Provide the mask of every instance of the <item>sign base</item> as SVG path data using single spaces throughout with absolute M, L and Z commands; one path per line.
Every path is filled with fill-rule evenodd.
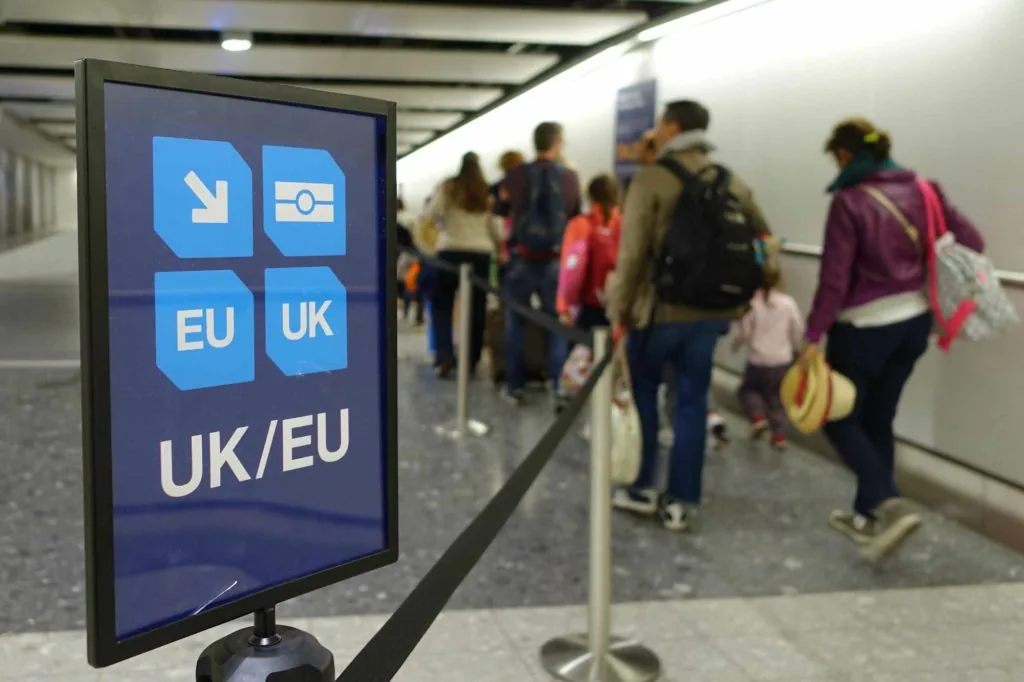
M 578 635 L 551 640 L 543 646 L 541 653 L 542 664 L 547 672 L 557 679 L 569 682 L 587 682 L 594 679 L 603 682 L 654 682 L 660 678 L 662 672 L 660 661 L 654 653 L 639 643 L 613 637 L 604 661 L 597 661 L 590 649 L 587 635 Z M 602 670 L 593 670 L 600 663 Z
M 465 432 L 456 421 L 436 426 L 435 429 L 437 434 L 452 439 L 459 439 L 468 436 L 484 437 L 490 434 L 490 426 L 483 422 L 476 420 L 468 419 Z
M 311 634 L 286 626 L 274 627 L 273 611 L 256 613 L 256 628 L 240 630 L 211 644 L 199 657 L 196 667 L 196 682 L 315 682 L 335 682 L 334 656 Z

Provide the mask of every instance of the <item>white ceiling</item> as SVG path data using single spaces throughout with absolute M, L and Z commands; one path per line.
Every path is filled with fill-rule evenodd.
M 0 108 L 54 141 L 74 136 L 74 88 L 71 65 L 80 58 L 93 58 L 256 79 L 394 101 L 398 104 L 399 154 L 407 153 L 504 97 L 516 93 L 557 66 L 614 37 L 679 8 L 681 0 L 448 0 L 443 4 L 424 2 L 313 0 L 1 0 L 0 5 Z M 219 46 L 220 31 L 252 32 L 253 48 L 246 52 L 227 52 Z
M 339 34 L 374 37 L 394 37 L 445 40 L 472 40 L 480 42 L 588 45 L 598 42 L 646 20 L 644 12 L 632 11 L 608 13 L 558 10 L 446 5 L 406 5 L 383 2 L 337 2 L 292 0 L 97 0 L 7 0 L 2 7 L 5 21 L 47 24 L 106 25 L 176 29 L 239 29 L 252 31 L 305 34 Z

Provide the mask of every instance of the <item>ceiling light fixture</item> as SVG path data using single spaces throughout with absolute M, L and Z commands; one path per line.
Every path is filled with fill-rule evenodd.
M 253 44 L 251 32 L 223 32 L 221 35 L 221 46 L 224 50 L 232 52 L 240 52 L 250 50 Z

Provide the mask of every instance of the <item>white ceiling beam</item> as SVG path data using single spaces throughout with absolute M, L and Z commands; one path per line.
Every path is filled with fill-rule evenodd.
M 345 35 L 513 43 L 589 45 L 602 41 L 646 21 L 646 14 L 638 11 L 604 12 L 557 9 L 518 9 L 379 2 L 325 2 L 321 0 L 62 0 L 5 0 L 3 15 L 8 22 L 130 26 L 175 29 L 215 30 L 232 29 L 267 32 Z
M 38 98 L 65 99 L 70 100 L 75 97 L 74 81 L 71 77 L 55 76 L 0 75 L 0 98 L 11 99 Z
M 348 79 L 423 81 L 483 82 L 519 84 L 531 79 L 558 62 L 558 56 L 545 54 L 509 54 L 483 51 L 329 47 L 302 47 L 256 44 L 251 51 L 230 53 L 213 44 L 195 44 L 141 40 L 37 37 L 17 35 L 0 35 L 0 63 L 8 67 L 67 68 L 77 59 L 89 57 L 158 67 L 241 76 L 316 77 Z
M 21 119 L 36 120 L 40 119 L 51 120 L 75 120 L 75 104 L 71 102 L 17 102 L 7 104 L 6 108 Z
M 413 131 L 399 130 L 396 134 L 396 138 L 397 145 L 416 145 L 424 143 L 434 137 L 434 133 L 427 131 Z
M 448 111 L 475 111 L 499 99 L 504 93 L 501 88 L 493 88 L 368 85 L 325 85 L 314 83 L 293 83 L 298 86 L 397 102 L 400 108 L 433 109 Z M 75 95 L 73 78 L 57 76 L 0 75 L 0 99 L 13 100 L 43 98 L 73 100 Z
M 397 124 L 399 129 L 425 130 L 441 130 L 451 128 L 465 117 L 459 113 L 435 112 L 412 112 L 399 110 L 397 116 Z
M 42 123 L 36 124 L 38 128 L 55 137 L 75 135 L 76 129 L 76 124 L 73 122 L 53 123 Z
M 360 86 L 308 84 L 296 84 L 302 87 L 386 100 L 396 102 L 399 107 L 422 109 L 433 109 L 453 111 L 474 111 L 488 105 L 502 97 L 504 92 L 501 88 L 424 87 L 419 86 L 397 87 L 386 85 L 370 85 Z

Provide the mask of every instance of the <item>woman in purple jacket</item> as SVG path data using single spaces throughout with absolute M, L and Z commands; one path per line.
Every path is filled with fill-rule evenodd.
M 850 119 L 837 125 L 825 147 L 841 170 L 829 189 L 833 196 L 824 237 L 819 283 L 807 326 L 807 343 L 800 360 L 806 366 L 818 355 L 821 338 L 828 334 L 826 358 L 834 369 L 848 377 L 857 387 L 856 405 L 848 418 L 825 426 L 828 440 L 857 477 L 858 487 L 852 513 L 833 511 L 829 525 L 862 546 L 862 556 L 874 561 L 894 551 L 922 522 L 901 497 L 894 482 L 894 421 L 901 393 L 916 364 L 927 348 L 933 320 L 925 294 L 925 203 L 915 183 L 916 173 L 901 168 L 890 158 L 891 137 L 864 119 Z M 980 252 L 985 245 L 976 228 L 946 200 L 940 191 L 948 227 L 959 242 Z M 899 210 L 918 230 L 919 240 L 914 240 L 891 209 Z M 876 189 L 891 203 L 890 208 L 871 194 Z

